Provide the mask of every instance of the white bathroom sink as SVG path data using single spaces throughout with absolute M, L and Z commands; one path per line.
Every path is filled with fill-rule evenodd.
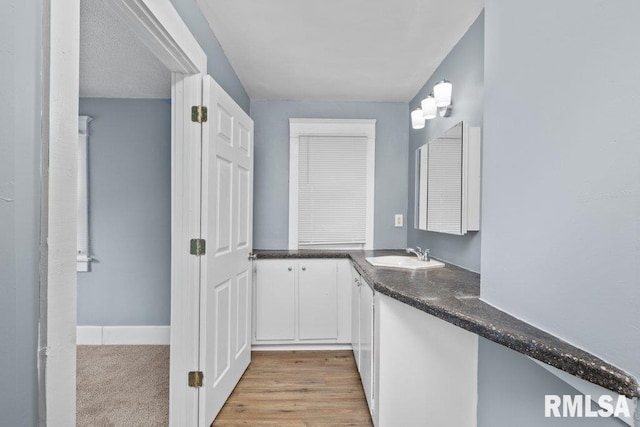
M 370 257 L 366 258 L 368 263 L 374 266 L 399 268 L 412 270 L 425 269 L 431 269 L 444 267 L 444 263 L 435 260 L 423 261 L 414 256 L 381 256 L 377 257 Z

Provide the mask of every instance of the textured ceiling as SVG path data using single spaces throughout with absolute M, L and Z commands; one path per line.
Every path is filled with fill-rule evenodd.
M 199 5 L 250 97 L 256 99 L 359 101 L 391 101 L 406 102 L 411 100 L 474 21 L 483 8 L 484 0 L 272 0 L 266 1 L 244 0 L 196 0 Z
M 171 75 L 164 65 L 160 63 L 123 23 L 113 15 L 105 6 L 105 0 L 81 0 L 80 67 L 80 97 L 133 98 L 171 98 Z

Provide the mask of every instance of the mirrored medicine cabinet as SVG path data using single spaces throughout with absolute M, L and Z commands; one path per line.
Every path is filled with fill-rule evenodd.
M 414 227 L 421 230 L 458 235 L 463 235 L 471 231 L 478 231 L 480 227 L 481 131 L 480 127 L 469 127 L 460 122 L 436 138 L 416 150 L 416 169 L 415 220 Z

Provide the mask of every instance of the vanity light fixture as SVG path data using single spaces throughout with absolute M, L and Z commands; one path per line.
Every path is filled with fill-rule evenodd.
M 452 83 L 446 80 L 442 80 L 434 86 L 433 90 L 436 106 L 440 108 L 443 107 L 447 107 L 451 105 L 452 91 Z
M 413 129 L 422 129 L 425 125 L 425 120 L 430 120 L 435 118 L 439 115 L 441 117 L 448 117 L 451 113 L 452 106 L 451 102 L 452 98 L 452 83 L 446 80 L 442 80 L 433 87 L 433 92 L 426 98 L 421 101 L 421 106 L 411 112 L 412 126 Z
M 437 109 L 435 97 L 431 95 L 421 101 L 421 108 L 423 112 L 424 118 L 426 120 L 430 120 L 436 117 L 437 113 Z
M 425 120 L 422 109 L 419 106 L 418 108 L 414 110 L 411 112 L 411 116 L 412 128 L 415 129 L 421 129 L 425 127 Z

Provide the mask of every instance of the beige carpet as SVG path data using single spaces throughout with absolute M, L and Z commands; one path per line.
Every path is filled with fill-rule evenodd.
M 121 427 L 135 426 L 168 426 L 169 374 L 169 346 L 120 346 L 78 346 L 77 369 L 77 426 L 113 426 Z

